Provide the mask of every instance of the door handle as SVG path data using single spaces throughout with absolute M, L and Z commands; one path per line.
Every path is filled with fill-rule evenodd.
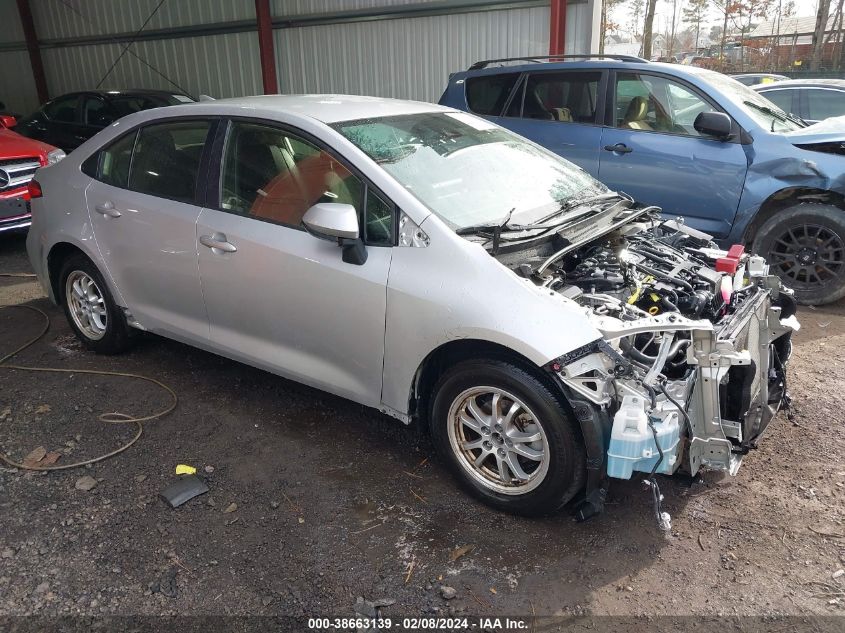
M 199 240 L 201 244 L 213 250 L 229 253 L 233 253 L 237 251 L 236 246 L 227 241 L 226 235 L 220 233 L 216 233 L 210 236 L 206 235 L 200 236 Z
M 99 205 L 95 205 L 95 210 L 99 213 L 105 216 L 116 218 L 121 216 L 121 214 L 118 210 L 114 208 L 114 204 L 110 201 L 104 203 Z
M 625 154 L 630 153 L 634 150 L 623 143 L 617 143 L 613 145 L 608 145 L 604 146 L 604 150 L 620 154 Z

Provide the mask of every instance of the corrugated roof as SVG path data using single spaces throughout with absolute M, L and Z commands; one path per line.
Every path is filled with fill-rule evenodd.
M 746 37 L 753 38 L 771 37 L 777 34 L 779 30 L 781 36 L 792 35 L 797 34 L 801 35 L 811 34 L 815 31 L 816 17 L 812 16 L 800 17 L 794 16 L 781 19 L 779 27 L 777 21 L 763 22 L 757 25 Z M 834 17 L 832 14 L 828 20 L 826 32 L 834 30 Z

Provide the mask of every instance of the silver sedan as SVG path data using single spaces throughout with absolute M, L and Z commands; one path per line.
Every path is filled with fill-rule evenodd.
M 735 248 L 724 252 L 704 234 L 661 219 L 657 211 L 612 192 L 575 165 L 479 117 L 430 104 L 351 96 L 266 96 L 194 104 L 141 112 L 116 121 L 56 165 L 38 170 L 31 186 L 33 221 L 27 244 L 31 262 L 49 296 L 63 307 L 76 336 L 95 353 L 126 351 L 141 330 L 169 337 L 334 393 L 409 423 L 418 420 L 430 428 L 436 448 L 464 488 L 495 507 L 530 515 L 553 512 L 574 498 L 581 519 L 600 511 L 610 478 L 642 473 L 657 487 L 654 475 L 709 468 L 734 472 L 786 398 L 785 379 L 795 302 L 760 259 Z

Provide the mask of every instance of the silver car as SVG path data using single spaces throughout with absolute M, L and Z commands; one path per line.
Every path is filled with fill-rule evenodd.
M 31 187 L 33 220 L 27 243 L 30 260 L 47 294 L 64 309 L 76 336 L 94 352 L 115 353 L 128 349 L 138 329 L 172 338 L 319 388 L 379 410 L 406 423 L 418 420 L 429 427 L 438 453 L 466 489 L 493 507 L 528 515 L 554 512 L 571 500 L 580 519 L 601 511 L 610 478 L 628 478 L 641 471 L 652 486 L 656 517 L 667 527 L 655 475 L 715 469 L 733 473 L 787 398 L 785 371 L 795 319 L 795 302 L 762 260 L 736 247 L 722 251 L 706 236 L 608 189 L 575 165 L 480 117 L 429 104 L 352 96 L 267 96 L 200 103 L 137 113 L 116 121 L 55 166 L 40 169 Z

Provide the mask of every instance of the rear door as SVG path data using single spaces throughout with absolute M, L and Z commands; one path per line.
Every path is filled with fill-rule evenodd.
M 499 116 L 490 117 L 495 122 L 539 144 L 582 167 L 594 176 L 598 176 L 601 133 L 598 117 L 601 111 L 607 73 L 599 70 L 572 70 L 568 71 L 544 71 L 525 74 L 515 86 L 509 100 L 503 103 Z M 471 111 L 478 111 L 478 104 L 483 104 L 482 96 L 495 93 L 495 82 L 501 80 L 502 75 L 470 77 L 467 81 L 467 102 Z
M 208 340 L 208 326 L 197 266 L 196 223 L 201 211 L 202 174 L 206 160 L 207 140 L 216 121 L 207 119 L 175 119 L 149 124 L 116 140 L 85 163 L 84 170 L 95 177 L 86 190 L 87 202 L 97 244 L 108 271 L 134 317 L 146 328 L 182 340 L 201 343 Z
M 710 99 L 685 82 L 655 73 L 615 72 L 607 124 L 602 133 L 599 179 L 613 189 L 633 196 L 638 202 L 659 206 L 667 217 L 683 216 L 691 226 L 719 237 L 727 235 L 735 218 L 747 171 L 747 156 L 738 138 L 723 141 L 701 135 L 692 126 L 699 112 L 721 111 Z
M 383 366 L 387 279 L 395 236 L 395 211 L 389 201 L 328 148 L 303 132 L 266 121 L 234 120 L 229 125 L 222 154 L 219 203 L 203 210 L 197 224 L 200 273 L 214 347 L 225 355 L 375 407 L 380 403 Z M 344 262 L 336 240 L 319 239 L 305 231 L 301 220 L 306 211 L 317 202 L 351 203 L 360 212 L 361 232 L 367 243 L 367 260 L 361 265 Z

